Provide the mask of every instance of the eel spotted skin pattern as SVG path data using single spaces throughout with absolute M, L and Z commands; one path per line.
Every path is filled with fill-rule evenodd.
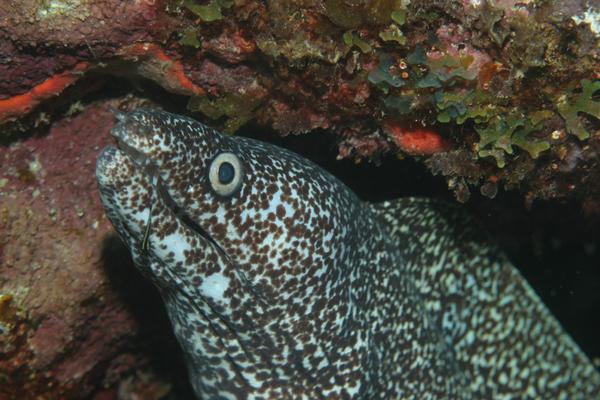
M 247 138 L 224 135 L 192 119 L 152 109 L 141 109 L 122 115 L 112 131 L 120 148 L 108 147 L 99 156 L 96 173 L 105 212 L 131 252 L 136 267 L 158 287 L 184 353 L 193 389 L 199 399 L 600 399 L 600 375 L 505 256 L 460 208 L 432 200 L 407 198 L 375 204 L 362 201 L 340 181 L 310 161 L 279 147 Z

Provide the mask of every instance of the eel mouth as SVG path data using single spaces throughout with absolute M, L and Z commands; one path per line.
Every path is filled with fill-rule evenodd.
M 217 248 L 216 249 L 223 254 L 227 254 L 224 250 L 209 233 L 196 222 L 174 199 L 169 192 L 168 188 L 161 179 L 159 169 L 156 163 L 148 156 L 126 142 L 122 137 L 115 135 L 117 140 L 119 149 L 132 160 L 136 168 L 143 172 L 148 179 L 152 187 L 165 205 L 182 224 L 187 228 L 202 237 Z M 148 226 L 152 226 L 149 221 Z

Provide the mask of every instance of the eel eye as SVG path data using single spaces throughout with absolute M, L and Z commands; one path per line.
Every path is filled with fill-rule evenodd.
M 209 169 L 209 180 L 213 190 L 220 196 L 230 196 L 240 187 L 242 180 L 242 164 L 239 158 L 235 154 L 227 152 L 228 153 L 221 153 L 214 158 Z

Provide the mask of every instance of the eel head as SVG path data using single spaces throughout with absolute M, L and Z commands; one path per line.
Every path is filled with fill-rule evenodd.
M 140 109 L 121 117 L 112 132 L 119 142 L 119 148 L 107 147 L 99 156 L 96 173 L 102 200 L 109 218 L 131 251 L 136 266 L 160 288 L 176 332 L 187 356 L 195 390 L 205 395 L 223 390 L 248 394 L 250 389 L 281 394 L 288 390 L 312 391 L 313 398 L 330 392 L 338 386 L 330 383 L 333 376 L 342 377 L 358 367 L 355 331 L 348 328 L 350 310 L 348 284 L 353 257 L 357 257 L 357 230 L 362 232 L 360 202 L 351 191 L 329 174 L 310 162 L 281 148 L 246 138 L 226 136 L 194 120 L 155 110 Z M 342 382 L 346 388 L 359 385 L 355 383 Z

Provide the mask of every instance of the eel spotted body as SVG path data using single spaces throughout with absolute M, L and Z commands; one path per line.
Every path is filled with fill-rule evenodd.
M 225 136 L 191 119 L 155 110 L 141 109 L 122 116 L 112 132 L 121 148 L 105 148 L 97 163 L 97 178 L 107 215 L 131 251 L 136 266 L 160 289 L 176 335 L 184 351 L 194 391 L 201 399 L 378 399 L 589 399 L 600 398 L 600 375 L 504 255 L 475 228 L 476 224 L 456 207 L 424 199 L 404 199 L 376 204 L 363 202 L 337 179 L 309 161 L 276 146 L 241 137 Z

